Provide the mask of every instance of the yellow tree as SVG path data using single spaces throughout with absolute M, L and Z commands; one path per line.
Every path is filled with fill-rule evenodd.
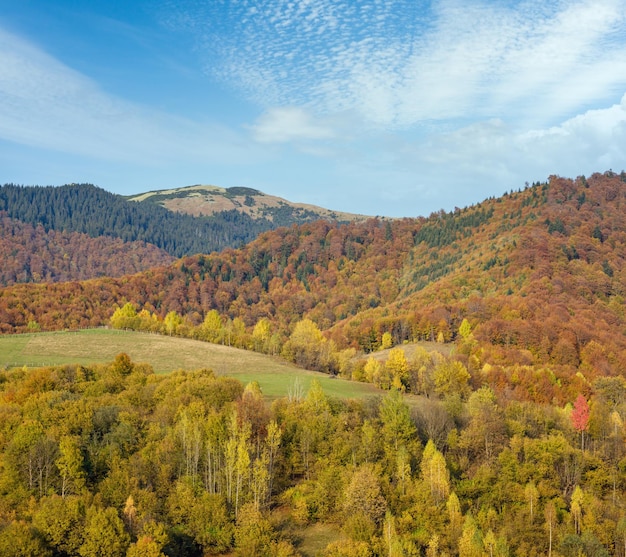
M 450 477 L 445 460 L 441 452 L 439 452 L 432 440 L 429 440 L 424 450 L 420 467 L 423 481 L 429 486 L 431 495 L 436 504 L 440 503 L 448 497 L 450 492 Z
M 573 521 L 575 533 L 579 536 L 581 532 L 582 520 L 583 504 L 584 494 L 581 488 L 577 485 L 574 490 L 571 497 L 570 510 L 571 516 Z
M 175 311 L 170 311 L 166 316 L 164 320 L 164 326 L 166 331 L 168 335 L 172 336 L 177 333 L 178 328 L 182 323 L 182 319 L 180 315 Z
M 531 481 L 526 484 L 525 490 L 525 496 L 528 503 L 529 507 L 530 522 L 532 523 L 534 518 L 534 509 L 536 508 L 539 497 L 539 493 L 537 488 L 534 483 Z
M 205 340 L 212 343 L 219 343 L 224 341 L 224 326 L 220 315 L 214 308 L 207 313 L 201 326 L 201 333 L 204 341 Z
M 379 380 L 381 374 L 382 366 L 381 362 L 370 356 L 367 361 L 364 367 L 364 371 L 365 379 L 368 383 L 378 384 Z
M 390 349 L 393 345 L 393 341 L 391 333 L 387 332 L 386 332 L 382 334 L 381 345 L 381 350 Z
M 548 557 L 552 557 L 552 548 L 553 542 L 554 532 L 556 525 L 556 509 L 555 505 L 553 501 L 548 501 L 545 506 L 544 512 L 545 520 L 545 527 L 548 532 L 549 540 Z
M 468 340 L 471 334 L 471 326 L 469 322 L 465 317 L 459 327 L 459 332 L 458 330 L 460 337 L 464 340 Z
M 131 302 L 127 302 L 124 306 L 115 310 L 110 320 L 112 327 L 116 329 L 137 329 L 140 321 L 137 316 L 136 306 Z
M 472 516 L 468 514 L 465 520 L 462 533 L 458 545 L 459 557 L 483 557 L 483 541 L 481 532 Z
M 98 509 L 92 506 L 87 513 L 87 519 L 84 534 L 84 541 L 79 550 L 80 557 L 124 557 L 130 543 L 130 538 L 125 529 L 123 523 L 119 517 L 115 508 L 109 507 L 102 509 Z
M 451 492 L 447 500 L 446 505 L 450 527 L 450 537 L 452 544 L 456 543 L 460 536 L 462 529 L 463 515 L 462 515 L 460 502 L 455 492 Z
M 408 383 L 408 376 L 409 366 L 404 351 L 400 348 L 393 348 L 390 352 L 387 360 L 385 364 L 385 369 L 391 378 L 391 386 L 400 391 L 404 392 Z
M 267 353 L 269 352 L 270 341 L 272 336 L 271 325 L 270 321 L 264 317 L 259 320 L 255 325 L 253 329 L 252 336 L 253 349 L 258 352 Z
M 315 323 L 308 319 L 303 319 L 296 324 L 288 340 L 283 347 L 283 355 L 288 359 L 300 366 L 309 369 L 321 369 L 328 364 L 326 353 L 324 349 L 327 342 L 319 329 Z
M 387 505 L 382 493 L 378 476 L 373 466 L 366 463 L 356 470 L 344 493 L 344 500 L 343 509 L 346 517 L 351 517 L 358 514 L 362 514 L 375 524 L 380 524 L 384 516 L 387 509 Z
M 80 493 L 85 485 L 85 473 L 83 469 L 83 459 L 78 441 L 75 436 L 63 436 L 59 442 L 59 451 L 60 455 L 55 464 L 61 476 L 61 494 L 64 499 L 68 493 Z
M 456 394 L 462 397 L 466 396 L 469 392 L 468 382 L 471 376 L 461 361 L 452 361 L 448 360 L 440 363 L 434 370 L 434 381 L 436 393 L 445 399 Z

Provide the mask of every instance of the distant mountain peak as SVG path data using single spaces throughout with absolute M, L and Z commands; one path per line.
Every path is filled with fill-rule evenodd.
M 179 188 L 151 191 L 126 198 L 131 201 L 156 203 L 171 211 L 198 216 L 212 216 L 219 212 L 235 210 L 256 219 L 265 219 L 280 225 L 288 213 L 289 221 L 301 223 L 321 219 L 343 222 L 356 222 L 366 220 L 369 216 L 336 211 L 309 204 L 292 202 L 280 197 L 267 194 L 252 188 L 240 186 L 225 188 L 213 185 L 204 185 L 198 184 Z

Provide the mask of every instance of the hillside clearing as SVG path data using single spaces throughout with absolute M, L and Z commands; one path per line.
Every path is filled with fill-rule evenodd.
M 0 336 L 0 368 L 26 366 L 30 367 L 79 363 L 86 365 L 111 362 L 119 352 L 126 352 L 133 361 L 149 363 L 156 373 L 167 373 L 177 369 L 190 369 L 211 368 L 216 374 L 232 376 L 246 383 L 257 380 L 265 395 L 272 398 L 286 396 L 292 389 L 301 388 L 305 393 L 313 377 L 318 379 L 327 395 L 343 398 L 361 398 L 382 394 L 371 385 L 332 378 L 322 373 L 300 369 L 280 359 L 249 351 L 187 339 L 128 331 L 101 329 L 89 329 L 76 332 L 41 333 Z

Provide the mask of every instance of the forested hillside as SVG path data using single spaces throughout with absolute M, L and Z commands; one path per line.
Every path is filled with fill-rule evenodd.
M 81 232 L 92 237 L 107 236 L 121 239 L 126 242 L 143 241 L 152 244 L 176 257 L 199 253 L 210 253 L 228 246 L 239 246 L 256 237 L 260 232 L 274 228 L 272 223 L 263 219 L 254 219 L 235 210 L 219 212 L 210 217 L 198 217 L 172 212 L 156 204 L 130 202 L 121 196 L 113 194 L 89 184 L 75 184 L 58 187 L 25 187 L 8 184 L 0 187 L 0 211 L 5 211 L 10 217 L 35 226 L 42 225 L 45 231 Z
M 626 236 L 624 175 L 605 173 L 575 180 L 558 178 L 464 209 L 419 219 L 340 225 L 321 222 L 265 233 L 246 247 L 217 254 L 185 258 L 171 266 L 121 278 L 49 285 L 18 285 L 0 290 L 0 325 L 4 332 L 24 331 L 34 326 L 45 330 L 107 324 L 118 308 L 117 322 L 135 329 L 155 330 L 280 353 L 302 365 L 371 380 L 389 386 L 393 380 L 346 367 L 347 351 L 367 352 L 416 340 L 457 341 L 464 339 L 459 332 L 464 320 L 472 333 L 457 355 L 478 385 L 485 383 L 521 399 L 566 403 L 598 377 L 626 373 L 626 346 L 624 300 Z M 407 391 L 428 393 L 429 383 L 406 377 L 398 380 Z M 255 342 L 254 331 L 263 330 L 268 342 Z M 316 347 L 312 352 L 300 348 L 308 343 Z M 304 336 L 305 341 L 292 341 L 293 336 Z
M 413 400 L 410 409 L 397 389 L 372 402 L 329 399 L 315 381 L 306 394 L 298 392 L 269 404 L 254 383 L 247 386 L 202 369 L 158 376 L 121 353 L 110 365 L 58 367 L 0 372 L 0 554 L 4 557 L 195 557 L 233 554 L 239 557 L 315 557 L 486 556 L 623 557 L 626 544 L 626 463 L 625 452 L 626 383 L 621 376 L 594 381 L 592 397 L 579 396 L 567 407 L 509 400 L 485 386 L 475 389 L 456 381 L 440 381 L 432 397 Z M 451 378 L 454 360 L 436 363 L 438 376 Z M 450 385 L 462 386 L 463 401 L 451 397 Z
M 571 180 L 558 177 L 477 205 L 424 218 L 342 225 L 318 222 L 265 233 L 243 248 L 184 258 L 171 265 L 124 277 L 51 284 L 21 284 L 0 289 L 0 325 L 4 333 L 100 325 L 183 336 L 280 355 L 301 366 L 376 384 L 385 396 L 367 401 L 331 400 L 314 384 L 306 396 L 298 390 L 270 404 L 253 384 L 246 387 L 205 370 L 158 376 L 120 354 L 111 365 L 0 371 L 0 555 L 93 556 L 103 547 L 114 557 L 227 555 L 287 557 L 482 556 L 626 557 L 626 218 L 626 174 L 606 173 Z
M 42 225 L 35 226 L 10 218 L 0 211 L 0 258 L 2 262 L 0 269 L 0 285 L 5 286 L 15 283 L 72 281 L 105 276 L 117 277 L 172 263 L 175 258 L 153 245 L 142 242 L 125 242 L 118 238 L 103 236 L 92 238 L 82 233 L 45 230 Z
M 74 184 L 58 187 L 25 187 L 8 184 L 0 187 L 0 211 L 13 219 L 43 230 L 48 236 L 51 232 L 66 233 L 78 232 L 93 238 L 114 238 L 127 242 L 141 241 L 153 245 L 175 257 L 197 254 L 208 254 L 229 247 L 238 247 L 254 239 L 262 232 L 284 226 L 309 222 L 323 218 L 336 221 L 357 219 L 364 220 L 360 216 L 334 212 L 318 207 L 296 204 L 247 188 L 223 188 L 198 186 L 145 194 L 129 198 L 113 194 L 89 184 Z M 92 273 L 85 266 L 77 273 L 64 268 L 55 264 L 49 265 L 42 275 L 38 270 L 31 274 L 27 260 L 32 257 L 28 246 L 22 247 L 20 241 L 11 240 L 11 263 L 3 283 L 24 282 L 78 280 L 100 276 L 116 276 L 150 268 L 146 265 L 122 268 L 114 262 L 124 258 L 129 247 L 117 242 L 107 242 L 108 248 L 102 256 L 102 261 L 92 264 Z M 82 258 L 80 254 L 92 248 L 94 244 L 87 241 L 81 247 L 77 242 L 78 236 L 65 248 L 70 259 Z M 107 271 L 105 257 L 111 260 L 111 272 Z M 98 250 L 92 256 L 98 258 Z M 114 246 L 121 247 L 117 253 Z M 74 256 L 73 248 L 79 252 Z

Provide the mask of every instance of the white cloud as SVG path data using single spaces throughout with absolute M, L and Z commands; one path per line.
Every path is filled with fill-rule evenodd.
M 410 190 L 411 179 L 422 195 L 438 199 L 441 207 L 450 207 L 450 192 L 454 192 L 455 204 L 459 206 L 476 201 L 476 191 L 482 191 L 484 196 L 499 195 L 511 188 L 517 189 L 527 182 L 544 180 L 551 174 L 573 177 L 609 169 L 622 170 L 626 159 L 626 94 L 619 103 L 607 108 L 587 111 L 550 128 L 519 132 L 499 119 L 475 123 L 448 133 L 431 134 L 427 139 L 392 146 L 391 151 L 396 153 L 395 166 L 406 174 L 400 182 Z
M 333 138 L 334 134 L 330 127 L 315 121 L 310 113 L 301 108 L 293 107 L 271 109 L 264 113 L 251 128 L 256 141 L 263 143 L 284 143 L 292 141 L 329 139 Z

